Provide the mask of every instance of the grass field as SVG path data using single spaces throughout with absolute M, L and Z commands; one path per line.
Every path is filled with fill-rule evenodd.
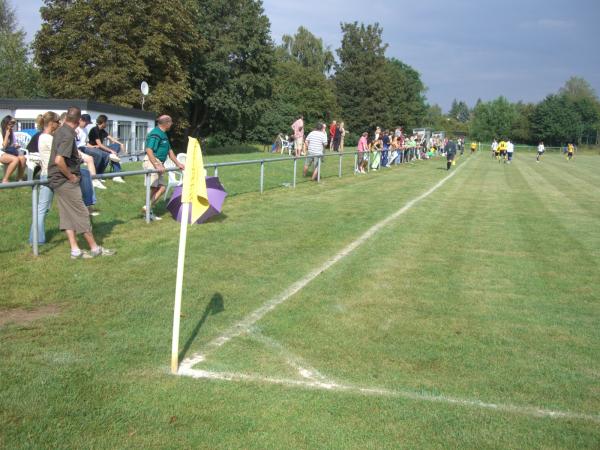
M 538 165 L 532 155 L 517 154 L 513 165 L 498 164 L 484 152 L 461 158 L 449 177 L 443 160 L 424 161 L 359 177 L 350 175 L 351 158 L 344 159 L 344 178 L 337 178 L 337 162 L 326 162 L 323 184 L 301 182 L 295 190 L 281 186 L 291 180 L 290 163 L 266 165 L 267 192 L 258 195 L 258 167 L 222 168 L 218 173 L 231 194 L 219 219 L 189 229 L 180 347 L 187 377 L 168 374 L 179 224 L 169 219 L 146 225 L 138 214 L 144 196 L 141 178 L 129 178 L 124 186 L 109 182 L 109 189 L 99 193 L 101 215 L 93 220 L 100 241 L 119 252 L 112 258 L 72 262 L 53 207 L 47 223 L 49 241 L 35 259 L 26 243 L 30 198 L 28 190 L 0 191 L 2 236 L 0 242 L 0 448 L 600 448 L 600 229 L 600 157 L 580 154 L 573 163 L 551 153 Z M 228 159 L 252 159 L 258 155 L 243 154 Z M 226 159 L 211 155 L 208 162 Z

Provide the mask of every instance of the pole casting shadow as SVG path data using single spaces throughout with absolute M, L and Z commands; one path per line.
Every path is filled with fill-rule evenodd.
M 207 319 L 209 315 L 214 315 L 224 311 L 224 299 L 220 293 L 215 293 L 207 305 L 200 319 L 194 328 L 179 354 L 179 363 L 184 359 L 186 354 L 191 346 L 193 342 L 196 338 L 201 328 Z

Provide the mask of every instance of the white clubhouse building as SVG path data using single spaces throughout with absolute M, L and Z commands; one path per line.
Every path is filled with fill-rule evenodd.
M 109 119 L 107 130 L 110 134 L 121 141 L 125 146 L 126 153 L 125 158 L 131 160 L 137 160 L 143 158 L 146 135 L 155 125 L 156 116 L 154 113 L 132 108 L 122 107 L 93 101 L 77 99 L 0 99 L 0 120 L 7 115 L 13 116 L 17 122 L 17 131 L 31 130 L 35 128 L 35 120 L 37 116 L 48 111 L 53 111 L 59 114 L 66 111 L 68 107 L 73 106 L 79 107 L 82 112 L 90 115 L 94 124 L 98 115 L 105 114 Z

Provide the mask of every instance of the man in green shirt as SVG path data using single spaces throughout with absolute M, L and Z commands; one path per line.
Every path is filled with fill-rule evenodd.
M 165 168 L 164 164 L 168 156 L 179 169 L 183 170 L 186 166 L 178 161 L 174 152 L 171 147 L 169 139 L 166 133 L 171 129 L 173 122 L 171 117 L 167 115 L 162 115 L 157 120 L 157 126 L 148 133 L 145 146 L 146 154 L 143 163 L 143 168 L 148 170 L 154 169 L 160 172 L 151 174 L 150 178 L 151 200 L 151 207 L 157 202 L 165 191 L 166 183 L 164 177 Z M 150 215 L 150 220 L 161 220 L 161 218 L 154 215 L 151 210 Z M 146 205 L 142 209 L 143 214 L 146 215 Z

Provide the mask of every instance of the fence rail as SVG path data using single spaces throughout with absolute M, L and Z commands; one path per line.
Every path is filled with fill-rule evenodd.
M 298 160 L 304 160 L 307 156 L 287 157 L 266 158 L 255 160 L 247 160 L 204 164 L 204 168 L 208 174 L 208 169 L 214 169 L 214 176 L 218 176 L 218 170 L 222 167 L 228 167 L 250 165 L 260 165 L 259 186 L 260 194 L 264 193 L 265 173 L 264 168 L 265 164 L 293 161 L 292 187 L 296 187 Z M 34 256 L 39 256 L 38 235 L 37 237 L 38 213 L 39 187 L 48 185 L 47 179 L 4 183 L 0 183 L 0 190 L 32 187 L 32 228 L 33 232 L 32 247 Z M 107 173 L 93 176 L 92 179 L 105 179 L 143 175 L 145 179 L 145 198 L 146 212 L 145 219 L 146 223 L 150 223 L 150 175 L 161 172 L 154 169 Z M 328 153 L 316 156 L 317 160 L 316 170 L 318 170 L 317 182 L 321 181 L 321 162 L 326 159 L 333 158 L 338 158 L 338 177 L 342 178 L 342 160 L 344 156 L 354 156 L 354 171 L 356 168 L 359 152 L 342 152 L 338 153 Z M 420 159 L 418 148 L 408 150 L 410 160 Z M 163 172 L 176 172 L 181 170 L 177 168 L 168 168 Z M 365 153 L 365 154 L 380 153 L 380 150 Z M 372 165 L 369 161 L 367 169 Z

